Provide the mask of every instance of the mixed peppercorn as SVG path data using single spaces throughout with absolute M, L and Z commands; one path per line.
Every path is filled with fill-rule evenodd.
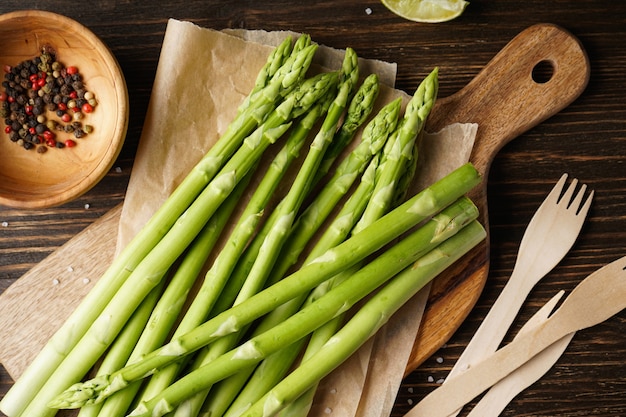
M 0 94 L 0 113 L 5 122 L 5 131 L 11 140 L 26 149 L 36 149 L 41 153 L 46 152 L 48 148 L 74 147 L 77 143 L 75 139 L 81 139 L 93 131 L 93 126 L 84 123 L 85 116 L 94 111 L 97 104 L 94 94 L 86 89 L 81 76 L 76 66 L 65 66 L 58 61 L 53 51 L 45 47 L 40 55 L 32 59 L 24 61 L 15 66 L 6 66 L 4 80 L 2 84 L 3 90 Z

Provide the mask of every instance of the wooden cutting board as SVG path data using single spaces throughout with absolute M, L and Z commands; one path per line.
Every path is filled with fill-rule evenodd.
M 486 185 L 490 163 L 503 145 L 561 110 L 578 97 L 587 85 L 590 70 L 586 53 L 576 38 L 561 28 L 548 24 L 540 24 L 529 28 L 518 35 L 463 89 L 450 97 L 439 99 L 425 128 L 432 133 L 452 123 L 477 123 L 479 127 L 471 160 L 484 176 L 484 182 L 470 195 L 481 210 L 481 221 L 488 228 Z M 121 207 L 116 207 L 96 222 L 68 242 L 18 280 L 0 296 L 1 337 L 0 342 L 0 361 L 13 378 L 17 378 L 49 338 L 91 288 L 113 259 Z M 434 281 L 422 324 L 406 372 L 413 370 L 443 344 L 461 324 L 476 302 L 486 281 L 489 268 L 489 243 L 488 239 Z M 532 79 L 535 71 L 541 75 L 539 82 Z

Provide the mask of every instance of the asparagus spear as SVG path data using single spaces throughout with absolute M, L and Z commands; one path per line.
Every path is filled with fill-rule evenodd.
M 106 374 L 114 371 L 124 366 L 130 356 L 131 351 L 137 342 L 150 317 L 151 312 L 161 296 L 166 280 L 162 280 L 148 295 L 130 318 L 103 359 L 98 369 L 98 374 Z M 98 416 L 103 404 L 94 404 L 82 408 L 77 417 L 93 417 Z
M 246 385 L 226 413 L 226 416 L 236 415 L 244 405 L 256 401 L 282 378 L 297 357 L 306 341 L 300 340 L 268 358 L 262 362 L 252 375 Z M 327 232 L 314 248 L 311 255 L 315 256 L 318 251 L 327 249 L 341 242 L 346 238 L 348 233 L 363 213 L 361 209 L 355 210 L 350 201 L 344 210 L 337 215 L 339 226 L 331 224 Z M 296 312 L 306 300 L 306 293 L 301 297 L 294 299 L 272 312 L 260 325 L 258 331 L 263 331 L 284 320 Z M 318 296 L 328 291 L 340 277 L 349 277 L 359 268 L 357 264 L 321 284 L 312 292 Z M 364 209 L 376 201 L 368 195 L 367 197 L 355 202 Z M 379 165 L 377 171 L 384 170 L 396 172 L 390 163 Z M 400 110 L 400 99 L 389 104 L 395 113 Z M 389 131 L 384 133 L 385 138 L 396 129 L 396 115 Z M 311 337 L 316 337 L 320 332 L 316 330 Z M 385 146 L 387 152 L 395 147 Z M 340 322 L 341 318 L 335 318 L 332 322 Z M 374 219 L 373 214 L 369 219 L 371 223 Z M 379 188 L 377 181 L 374 187 Z M 381 177 L 378 172 L 375 177 Z M 383 153 L 383 158 L 387 157 Z
M 384 161 L 380 168 L 372 198 L 369 202 L 362 217 L 352 232 L 357 233 L 387 212 L 389 208 L 395 205 L 400 197 L 405 193 L 408 186 L 408 179 L 415 170 L 417 159 L 417 138 L 436 99 L 438 88 L 437 69 L 434 69 L 420 84 L 407 106 L 403 120 L 386 147 L 383 156 Z M 312 334 L 302 358 L 303 362 L 316 354 L 319 349 L 331 338 L 340 327 L 343 321 L 343 317 L 337 316 Z M 296 404 L 288 405 L 284 411 L 285 416 L 306 416 L 312 404 L 317 386 L 314 385 L 297 399 Z M 318 286 L 312 293 L 307 301 L 309 303 L 319 297 L 350 276 L 351 271 L 347 270 Z
M 450 204 L 478 184 L 481 178 L 477 170 L 469 163 L 460 167 L 411 198 L 359 233 L 326 252 L 294 273 L 245 301 L 214 317 L 200 326 L 147 355 L 140 361 L 124 368 L 108 376 L 102 376 L 83 383 L 75 384 L 51 403 L 57 406 L 65 404 L 66 399 L 70 398 L 73 405 L 78 406 L 104 398 L 123 388 L 135 380 L 144 378 L 163 366 L 176 361 L 219 338 L 239 330 L 244 326 L 300 294 L 310 290 L 325 280 L 360 261 L 401 235 L 422 221 Z
M 279 219 L 283 202 L 281 202 L 277 208 L 271 215 L 260 232 L 247 250 L 245 256 L 239 263 L 233 277 L 222 295 L 220 304 L 215 309 L 219 312 L 225 310 L 230 306 L 240 291 L 244 281 L 246 280 L 256 261 L 262 245 L 272 227 Z M 344 100 L 349 94 L 358 78 L 358 62 L 356 54 L 353 49 L 347 48 L 342 68 L 343 77 L 342 88 L 347 91 L 337 94 L 337 99 Z M 346 103 L 339 106 L 336 99 L 332 106 L 334 108 L 332 117 L 328 117 L 320 132 L 326 130 L 325 135 L 330 135 L 331 130 L 337 123 L 332 121 L 339 117 Z M 369 93 L 364 93 L 363 96 L 371 96 L 374 92 L 374 83 L 377 91 L 378 84 L 370 81 L 367 86 Z M 319 133 L 316 139 L 319 143 L 322 143 L 330 138 Z M 302 176 L 300 180 L 308 182 L 307 188 L 310 188 L 311 181 Z
M 332 102 L 321 127 L 312 142 L 308 154 L 298 172 L 288 193 L 274 212 L 268 223 L 268 229 L 267 234 L 261 233 L 258 240 L 262 242 L 257 253 L 253 253 L 254 260 L 249 270 L 245 270 L 246 279 L 235 303 L 239 302 L 257 291 L 265 281 L 274 263 L 288 233 L 292 226 L 296 215 L 306 195 L 310 189 L 314 175 L 327 148 L 330 144 L 340 118 L 346 106 L 355 81 L 358 77 L 358 66 L 356 53 L 348 47 L 342 69 L 342 80 L 335 98 Z
M 273 77 L 267 86 L 255 94 L 254 104 L 246 111 L 233 120 L 226 132 L 189 174 L 109 267 L 94 287 L 57 332 L 53 336 L 35 359 L 0 402 L 0 407 L 7 415 L 20 415 L 39 390 L 99 315 L 130 273 L 156 244 L 217 172 L 225 161 L 259 122 L 270 113 L 280 98 L 293 90 L 304 76 L 310 65 L 317 46 L 311 45 L 291 55 Z
M 379 152 L 385 143 L 390 132 L 395 129 L 400 111 L 401 101 L 397 99 L 385 105 L 365 128 L 362 135 L 361 141 L 347 157 L 343 159 L 332 177 L 312 202 L 304 211 L 297 221 L 280 256 L 279 262 L 274 268 L 271 275 L 276 279 L 281 279 L 291 266 L 295 264 L 309 241 L 329 215 L 338 202 L 348 191 L 358 176 L 365 168 L 373 156 Z M 368 95 L 361 88 L 362 94 L 357 93 L 356 97 L 363 97 L 362 104 L 369 106 L 373 104 Z M 354 106 L 358 114 L 365 113 L 360 110 L 362 106 Z M 364 83 L 363 87 L 369 90 L 369 83 Z
M 482 241 L 486 235 L 485 230 L 477 221 L 473 221 L 456 234 L 422 257 L 394 278 L 359 309 L 343 328 L 338 332 L 314 355 L 304 362 L 262 399 L 240 415 L 240 417 L 258 417 L 274 415 L 286 405 L 298 401 L 301 394 L 318 381 L 328 374 L 352 354 L 384 324 L 392 315 L 427 283 Z M 302 415 L 306 415 L 308 407 L 303 410 Z
M 405 111 L 405 116 L 396 132 L 394 138 L 390 140 L 387 145 L 393 148 L 385 153 L 386 157 L 382 164 L 392 165 L 382 171 L 382 176 L 378 181 L 372 198 L 373 204 L 368 205 L 361 221 L 366 224 L 372 223 L 370 218 L 375 219 L 387 211 L 393 200 L 392 198 L 395 193 L 397 180 L 406 167 L 407 163 L 413 155 L 417 136 L 422 129 L 426 119 L 436 99 L 438 88 L 438 70 L 436 67 L 420 84 L 409 102 Z M 364 226 L 357 225 L 357 231 Z
M 249 107 L 253 97 L 260 91 L 267 86 L 272 78 L 292 53 L 292 36 L 287 36 L 268 56 L 264 65 L 259 71 L 255 80 L 254 86 L 248 95 L 238 109 L 239 113 L 243 112 Z M 293 46 L 293 51 L 296 52 L 309 44 L 310 44 L 310 37 L 306 35 L 302 35 L 296 42 L 296 45 Z
M 301 350 L 301 344 L 296 342 L 269 357 L 262 362 L 257 369 L 253 367 L 243 370 L 223 381 L 217 386 L 214 393 L 210 395 L 203 407 L 202 416 L 216 416 L 229 415 L 231 409 L 238 410 L 241 403 L 246 404 L 251 402 L 250 398 L 256 400 L 275 384 L 272 380 L 277 376 L 284 376 Z M 362 177 L 361 182 L 324 233 L 324 237 L 316 244 L 307 258 L 305 264 L 311 261 L 328 249 L 335 246 L 344 240 L 364 209 L 374 188 L 375 175 L 379 157 L 375 156 L 370 162 Z M 308 294 L 304 293 L 279 306 L 267 315 L 255 329 L 255 336 L 273 327 L 295 313 L 301 306 Z M 252 382 L 246 383 L 253 371 L 263 385 L 269 385 L 265 389 L 258 383 Z M 243 386 L 245 391 L 241 391 Z
M 45 405 L 57 394 L 70 384 L 81 379 L 106 349 L 140 302 L 191 242 L 210 217 L 232 191 L 237 184 L 257 162 L 267 147 L 281 137 L 291 125 L 291 119 L 304 113 L 336 83 L 336 73 L 325 73 L 308 79 L 288 96 L 256 131 L 245 139 L 243 145 L 233 156 L 162 239 L 138 265 L 75 347 L 57 368 L 25 411 L 33 415 L 44 416 L 55 412 Z
M 304 199 L 311 188 L 313 180 L 326 150 L 331 143 L 339 122 L 349 102 L 350 97 L 358 78 L 359 71 L 357 55 L 353 49 L 347 48 L 341 71 L 341 79 L 335 99 L 331 102 L 321 127 L 313 139 L 306 157 L 295 178 L 287 194 L 275 212 L 275 219 L 263 240 L 251 269 L 247 272 L 245 281 L 235 300 L 235 305 L 240 303 L 249 298 L 263 287 L 286 239 Z M 194 363 L 193 368 L 199 367 L 213 358 L 222 354 L 234 346 L 242 331 L 223 338 L 202 351 Z M 209 391 L 205 390 L 187 401 L 183 407 L 185 416 L 197 415 Z
M 238 347 L 217 358 L 210 363 L 184 376 L 150 401 L 142 403 L 128 416 L 161 416 L 173 410 L 176 405 L 208 386 L 256 363 L 269 355 L 307 335 L 313 330 L 334 317 L 346 311 L 398 273 L 439 244 L 455 234 L 466 225 L 477 218 L 478 210 L 468 198 L 461 198 L 401 241 L 375 259 L 341 284 L 335 287 L 325 295 L 275 327 L 247 341 Z
M 323 105 L 319 102 L 300 120 L 284 145 L 273 160 L 263 178 L 256 188 L 229 237 L 227 245 L 220 251 L 207 273 L 197 294 L 172 337 L 177 337 L 193 329 L 206 320 L 217 299 L 221 296 L 222 289 L 231 275 L 236 263 L 255 231 L 261 219 L 266 205 L 289 167 L 298 155 L 310 131 L 322 113 Z M 175 363 L 163 369 L 157 374 L 152 377 L 142 395 L 143 399 L 148 399 L 160 392 L 174 380 L 182 364 Z
M 384 163 L 379 167 L 375 189 L 372 198 L 368 200 L 367 208 L 354 232 L 358 232 L 358 227 L 362 228 L 372 223 L 384 214 L 392 204 L 394 197 L 398 192 L 398 181 L 408 166 L 409 158 L 400 151 L 406 147 L 415 148 L 415 141 L 436 98 L 437 92 L 437 71 L 435 70 L 421 82 L 407 107 L 403 120 L 391 139 L 392 143 L 385 146 L 383 157 Z M 244 389 L 230 409 L 236 414 L 243 405 L 256 400 L 282 378 L 281 372 L 287 371 L 288 364 L 295 360 L 300 348 L 297 342 L 282 353 L 278 353 L 269 358 L 261 364 Z M 313 333 L 305 353 L 305 357 L 309 356 L 330 337 L 339 326 L 342 321 L 342 317 L 337 317 Z M 310 296 L 309 300 L 318 298 L 334 286 L 351 275 L 359 266 L 355 265 L 317 287 Z M 309 391 L 308 396 L 312 401 L 313 388 Z M 286 313 L 284 307 L 278 310 L 290 315 L 294 312 Z M 411 165 L 415 165 L 417 159 L 413 159 Z M 275 323 L 285 318 L 279 318 Z
M 149 306 L 144 307 L 145 301 L 140 305 L 141 310 L 147 310 L 147 327 L 145 322 L 139 327 L 137 336 L 132 340 L 116 340 L 114 345 L 127 350 L 126 361 L 115 368 L 107 371 L 101 367 L 98 372 L 112 372 L 136 360 L 146 353 L 155 349 L 164 343 L 180 313 L 185 303 L 194 283 L 206 261 L 208 256 L 218 240 L 232 213 L 248 185 L 254 171 L 252 170 L 237 186 L 235 190 L 228 198 L 206 225 L 187 250 L 180 264 L 172 275 L 167 287 L 153 309 Z M 107 417 L 120 415 L 128 409 L 141 385 L 133 384 L 126 389 L 109 398 L 103 403 L 83 408 L 78 416 L 82 417 L 96 415 Z M 122 334 L 129 328 L 127 322 Z M 160 285 L 166 284 L 164 279 Z M 110 351 L 105 358 L 111 356 Z
M 373 156 L 381 150 L 387 138 L 396 128 L 401 107 L 401 98 L 386 104 L 366 126 L 363 132 L 361 141 L 353 151 L 342 161 L 331 179 L 301 216 L 292 230 L 279 261 L 272 272 L 272 278 L 276 280 L 282 278 L 289 268 L 294 265 L 310 239 L 325 220 L 341 197 L 345 194 L 352 185 L 356 176 L 370 160 L 369 166 L 364 173 L 360 184 L 310 253 L 305 263 L 343 241 L 362 213 L 374 187 L 374 181 L 378 158 Z M 238 394 L 254 369 L 249 369 L 221 382 L 217 388 L 218 392 L 210 397 L 204 407 L 204 415 L 222 416 L 235 397 L 237 402 L 247 402 L 249 395 L 257 398 L 264 393 L 261 384 L 269 387 L 274 386 L 269 371 L 277 378 L 285 373 L 301 347 L 295 344 L 285 349 L 281 354 L 273 355 L 261 364 L 261 368 L 257 373 L 260 382 L 247 384 L 244 393 Z M 255 330 L 255 335 L 273 326 L 298 311 L 306 296 L 306 292 L 299 297 L 293 299 L 271 312 Z M 374 94 L 367 94 L 375 78 L 368 77 L 355 96 L 353 103 L 363 103 L 358 105 L 351 105 L 351 110 L 354 115 L 370 113 L 359 109 L 364 105 L 371 106 Z M 270 370 L 266 373 L 264 369 Z
M 316 175 L 316 182 L 329 172 L 331 167 L 347 145 L 353 138 L 357 130 L 367 119 L 372 111 L 379 92 L 379 79 L 377 74 L 370 74 L 364 80 L 361 86 L 357 91 L 352 99 L 345 119 L 336 134 L 329 148 L 325 154 L 321 164 Z

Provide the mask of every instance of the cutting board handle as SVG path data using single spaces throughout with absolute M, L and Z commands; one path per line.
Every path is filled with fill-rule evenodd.
M 587 85 L 590 74 L 590 67 L 587 55 L 579 40 L 566 30 L 554 24 L 537 24 L 526 29 L 515 37 L 488 63 L 476 77 L 461 90 L 453 95 L 438 101 L 438 109 L 433 111 L 427 128 L 431 131 L 437 131 L 451 122 L 478 123 L 478 132 L 471 160 L 482 174 L 486 174 L 495 155 L 509 141 L 565 108 L 579 96 Z

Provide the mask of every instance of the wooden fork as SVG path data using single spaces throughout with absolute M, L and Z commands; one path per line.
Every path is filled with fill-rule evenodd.
M 429 394 L 404 416 L 407 417 L 429 417 L 446 416 L 457 411 L 474 398 L 512 372 L 549 346 L 571 333 L 593 326 L 606 320 L 626 308 L 626 255 L 591 274 L 574 289 L 552 316 L 540 325 L 518 336 L 512 342 L 453 378 Z
M 466 417 L 498 417 L 510 402 L 514 398 L 525 389 L 542 377 L 545 373 L 549 371 L 568 346 L 576 332 L 572 332 L 555 343 L 545 349 L 494 385 L 489 389 Z M 565 292 L 561 290 L 530 318 L 520 330 L 518 336 L 543 323 L 548 317 Z
M 573 201 L 572 198 L 578 182 L 575 178 L 561 198 L 562 191 L 568 176 L 564 173 L 534 215 L 528 225 L 520 244 L 518 255 L 512 274 L 499 296 L 446 379 L 452 378 L 497 350 L 507 332 L 532 288 L 563 259 L 573 245 L 581 230 L 593 198 L 592 190 L 581 208 L 582 201 L 587 187 L 583 184 Z M 455 416 L 458 412 L 450 416 Z

